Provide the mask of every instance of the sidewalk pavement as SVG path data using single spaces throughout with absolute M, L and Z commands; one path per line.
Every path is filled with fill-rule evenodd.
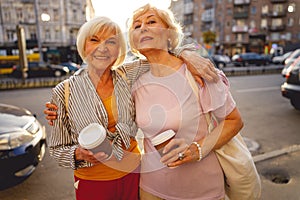
M 299 189 L 300 181 L 300 167 L 300 156 L 299 145 L 297 146 L 292 146 L 285 149 L 280 149 L 281 153 L 277 152 L 270 152 L 268 156 L 264 157 L 264 159 L 258 159 L 258 157 L 254 156 L 256 166 L 261 178 L 262 187 L 262 191 L 261 200 L 300 200 L 300 187 Z

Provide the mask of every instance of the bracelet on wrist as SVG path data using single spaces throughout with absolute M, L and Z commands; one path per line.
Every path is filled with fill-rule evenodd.
M 199 143 L 195 142 L 192 142 L 193 145 L 194 143 L 197 147 L 199 155 L 199 159 L 197 161 L 203 160 L 202 159 L 202 149 Z

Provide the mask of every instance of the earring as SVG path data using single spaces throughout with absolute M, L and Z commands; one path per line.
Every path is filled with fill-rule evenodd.
M 167 41 L 168 49 L 170 52 L 172 49 L 172 43 L 170 37 Z

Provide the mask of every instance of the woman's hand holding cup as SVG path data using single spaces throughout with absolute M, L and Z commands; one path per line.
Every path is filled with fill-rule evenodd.
M 108 155 L 103 152 L 98 152 L 94 154 L 94 153 L 88 150 L 81 147 L 78 147 L 75 152 L 76 160 L 83 160 L 92 163 L 94 165 L 100 164 L 100 163 L 108 158 Z
M 81 147 L 86 149 L 90 152 L 93 157 L 91 160 L 94 162 L 94 158 L 101 162 L 102 161 L 108 160 L 112 155 L 112 147 L 110 142 L 106 137 L 106 131 L 104 127 L 97 123 L 92 123 L 87 126 L 81 130 L 78 139 L 78 141 Z
M 164 155 L 163 156 L 160 160 L 162 163 L 170 167 L 171 167 L 169 164 L 174 162 L 179 159 L 179 155 L 180 155 L 185 152 L 185 151 L 188 147 L 188 144 L 187 144 L 185 139 L 183 138 L 174 138 L 165 146 L 163 151 Z M 183 154 L 183 158 L 184 160 L 184 156 Z

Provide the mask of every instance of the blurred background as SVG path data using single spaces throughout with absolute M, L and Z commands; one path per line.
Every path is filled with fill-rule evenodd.
M 209 59 L 228 76 L 231 84 L 231 91 L 241 112 L 245 125 L 241 132 L 256 162 L 257 168 L 262 179 L 262 200 L 283 200 L 281 199 L 299 200 L 300 192 L 300 146 L 300 32 L 300 0 L 147 0 L 0 0 L 0 200 L 46 200 L 56 199 L 69 200 L 74 199 L 73 177 L 72 170 L 60 168 L 50 156 L 46 144 L 51 131 L 43 114 L 44 104 L 51 98 L 51 88 L 61 81 L 67 78 L 80 68 L 85 67 L 77 52 L 76 43 L 76 36 L 81 25 L 92 17 L 102 15 L 109 17 L 119 23 L 126 34 L 126 22 L 132 11 L 146 3 L 152 3 L 158 7 L 171 9 L 181 24 L 187 40 L 198 45 L 200 54 Z M 132 54 L 128 53 L 128 60 L 132 59 Z

